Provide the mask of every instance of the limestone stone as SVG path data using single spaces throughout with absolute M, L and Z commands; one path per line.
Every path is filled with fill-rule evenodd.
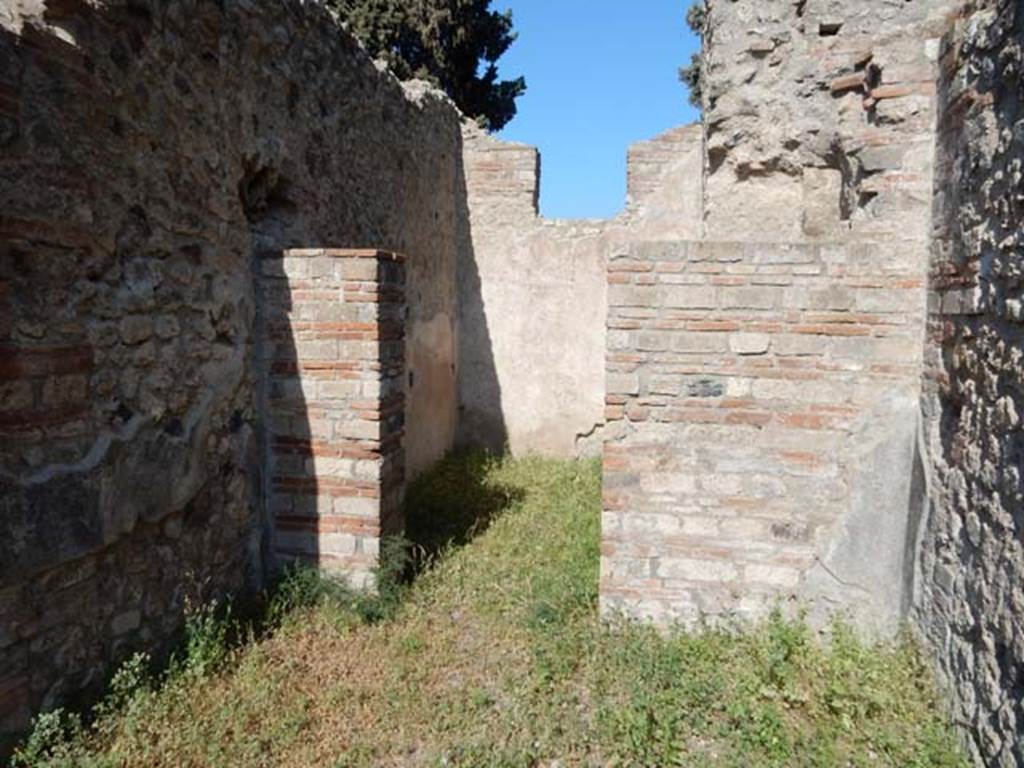
M 730 349 L 735 353 L 741 355 L 761 355 L 768 351 L 771 344 L 771 338 L 768 334 L 760 333 L 735 333 L 730 336 L 729 341 Z
M 120 324 L 120 333 L 121 339 L 125 344 L 132 345 L 138 345 L 150 338 L 153 333 L 153 319 L 147 316 L 132 315 L 123 319 Z
M 867 632 L 890 634 L 911 620 L 932 649 L 969 748 L 980 764 L 1021 766 L 1022 543 L 1020 295 L 1023 13 L 1014 0 L 946 0 L 768 3 L 751 0 L 708 0 L 703 119 L 629 148 L 626 208 L 611 221 L 548 221 L 538 214 L 539 152 L 467 126 L 447 98 L 423 84 L 401 84 L 374 64 L 318 2 L 214 3 L 96 0 L 61 4 L 74 23 L 54 25 L 52 3 L 0 4 L 0 60 L 10 64 L 0 111 L 0 518 L 0 736 L 106 674 L 131 650 L 156 648 L 179 627 L 191 573 L 206 587 L 198 602 L 256 589 L 282 560 L 301 556 L 370 589 L 382 536 L 399 528 L 402 484 L 458 443 L 568 456 L 604 452 L 601 608 L 664 624 L 761 618 L 781 597 L 807 603 L 811 621 L 823 624 L 839 609 Z
M 1019 716 L 1004 717 L 1007 708 L 1019 713 L 1024 705 L 1014 650 L 1024 633 L 1022 606 L 1010 586 L 1024 578 L 1018 457 L 1014 448 L 1023 376 L 1013 305 L 1020 293 L 1010 264 L 1020 263 L 1024 211 L 1019 193 L 1024 153 L 1019 75 L 1024 61 L 1024 10 L 1011 0 L 989 0 L 975 4 L 950 28 L 941 46 L 942 75 L 938 83 L 940 114 L 937 156 L 944 175 L 937 183 L 936 235 L 932 250 L 930 321 L 944 330 L 925 348 L 924 435 L 932 487 L 921 537 L 921 578 L 913 619 L 934 651 L 957 720 L 965 724 L 965 741 L 978 764 L 1024 766 L 1024 734 Z M 1005 73 L 1017 73 L 1016 87 Z

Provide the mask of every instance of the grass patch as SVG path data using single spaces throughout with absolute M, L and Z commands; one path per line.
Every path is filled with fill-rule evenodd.
M 131 662 L 115 681 L 111 695 L 88 726 L 60 712 L 41 717 L 17 764 L 25 766 L 542 766 L 967 766 L 941 716 L 927 667 L 910 641 L 868 646 L 841 625 L 823 642 L 802 624 L 775 617 L 743 634 L 715 631 L 666 635 L 638 625 L 602 623 L 596 616 L 599 545 L 600 478 L 598 465 L 532 459 L 513 461 L 474 454 L 450 458 L 409 490 L 408 533 L 416 544 L 389 557 L 380 598 L 361 598 L 309 572 L 296 572 L 279 588 L 271 609 L 275 631 L 231 650 L 220 614 L 200 613 L 191 622 L 196 636 L 181 661 L 162 677 L 149 676 L 144 659 Z

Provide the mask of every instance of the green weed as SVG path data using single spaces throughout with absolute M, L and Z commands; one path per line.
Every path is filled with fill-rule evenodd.
M 43 716 L 18 756 L 18 766 L 323 765 L 510 766 L 763 766 L 810 767 L 875 765 L 965 768 L 932 686 L 930 669 L 908 637 L 891 644 L 865 644 L 849 627 L 838 623 L 824 636 L 778 613 L 746 630 L 661 631 L 623 621 L 601 621 L 597 615 L 600 473 L 597 462 L 571 463 L 532 458 L 516 461 L 475 453 L 450 457 L 409 489 L 406 539 L 385 542 L 375 593 L 357 594 L 336 580 L 305 569 L 290 569 L 270 597 L 263 629 L 247 626 L 211 605 L 189 614 L 184 647 L 169 672 L 153 674 L 148 658 L 135 657 L 115 676 L 109 697 L 87 726 L 65 712 Z

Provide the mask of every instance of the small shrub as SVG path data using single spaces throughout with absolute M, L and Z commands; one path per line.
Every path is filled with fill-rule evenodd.
M 187 676 L 202 679 L 212 674 L 222 666 L 229 654 L 229 638 L 235 628 L 232 618 L 230 605 L 219 611 L 216 601 L 197 607 L 186 603 L 185 613 L 185 652 L 176 665 L 172 662 L 172 669 L 176 667 Z
M 129 709 L 135 701 L 148 695 L 152 690 L 153 681 L 149 671 L 152 661 L 148 653 L 136 653 L 123 663 L 111 679 L 108 694 L 95 710 L 98 717 L 108 716 Z
M 11 761 L 12 768 L 71 768 L 80 764 L 75 746 L 84 731 L 79 717 L 62 709 L 56 709 L 38 715 L 34 720 L 30 734 L 22 746 L 16 749 Z
M 294 564 L 287 567 L 271 594 L 267 609 L 268 624 L 272 627 L 279 627 L 302 612 L 325 606 L 347 609 L 353 605 L 355 594 L 346 584 L 339 579 L 333 578 L 314 568 L 300 564 Z
M 378 565 L 375 571 L 375 589 L 359 595 L 354 604 L 355 611 L 364 622 L 372 624 L 387 620 L 395 616 L 407 592 L 409 569 L 412 563 L 410 543 L 404 537 L 393 536 L 382 538 Z

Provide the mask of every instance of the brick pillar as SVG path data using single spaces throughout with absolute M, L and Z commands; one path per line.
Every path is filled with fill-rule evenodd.
M 270 468 L 269 489 L 274 528 L 274 550 L 279 563 L 300 560 L 345 576 L 354 586 L 368 586 L 380 554 L 380 537 L 402 531 L 401 506 L 404 481 L 403 427 L 404 423 L 404 259 L 399 255 L 376 250 L 292 249 L 263 263 L 267 346 Z

